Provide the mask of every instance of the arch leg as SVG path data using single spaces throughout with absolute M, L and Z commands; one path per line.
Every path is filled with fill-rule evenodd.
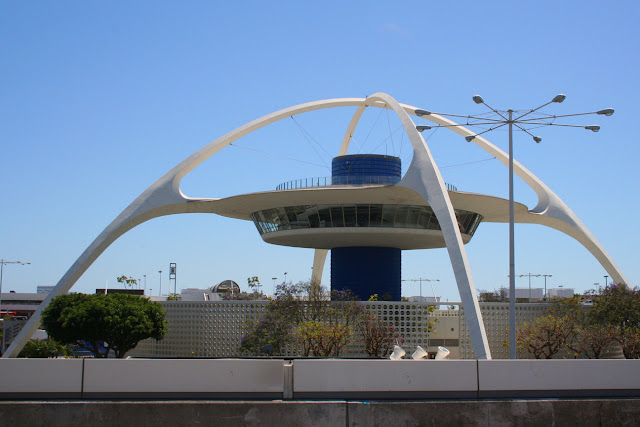
M 314 257 L 312 277 L 312 281 L 319 283 L 321 283 L 322 279 L 324 266 L 328 252 L 328 250 L 324 249 L 315 249 L 314 253 Z
M 443 179 L 432 157 L 429 149 L 421 135 L 416 129 L 414 123 L 401 105 L 391 97 L 385 94 L 378 93 L 369 98 L 377 99 L 386 103 L 393 109 L 400 119 L 413 147 L 414 152 L 413 159 L 408 171 L 399 184 L 415 191 L 423 197 L 433 209 L 441 227 L 453 269 L 468 325 L 475 357 L 479 359 L 491 359 L 491 354 L 467 258 L 454 210 Z

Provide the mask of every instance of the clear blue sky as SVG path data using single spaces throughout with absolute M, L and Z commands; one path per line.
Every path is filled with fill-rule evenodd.
M 616 107 L 611 118 L 593 117 L 580 123 L 602 125 L 599 134 L 578 129 L 544 128 L 537 131 L 544 141 L 538 145 L 522 134 L 516 134 L 516 157 L 564 199 L 610 253 L 633 286 L 640 284 L 637 242 L 640 236 L 638 191 L 640 150 L 631 127 L 636 123 L 640 96 L 638 84 L 639 3 L 634 1 L 440 2 L 225 2 L 223 7 L 210 2 L 4 2 L 0 7 L 1 54 L 0 105 L 1 168 L 0 259 L 31 261 L 31 266 L 6 266 L 3 291 L 34 292 L 37 285 L 54 285 L 89 244 L 129 203 L 173 166 L 210 141 L 247 122 L 278 109 L 317 99 L 366 96 L 382 90 L 402 102 L 437 111 L 471 114 L 484 112 L 470 100 L 477 93 L 498 109 L 536 107 L 561 92 L 568 96 L 563 104 L 550 106 L 548 112 L 562 114 Z M 139 278 L 147 274 L 147 287 L 158 291 L 159 269 L 166 293 L 168 263 L 178 263 L 178 287 L 206 287 L 231 278 L 245 288 L 247 276 L 259 276 L 270 292 L 273 277 L 303 280 L 310 278 L 313 250 L 272 246 L 262 242 L 252 223 L 203 214 L 157 218 L 134 229 L 114 243 L 80 279 L 72 290 L 90 292 L 123 274 Z M 304 114 L 253 134 L 237 144 L 260 152 L 231 147 L 222 151 L 185 178 L 182 189 L 190 197 L 217 197 L 271 189 L 285 180 L 331 174 L 326 165 L 337 150 L 353 109 Z M 516 226 L 516 273 L 553 274 L 548 286 L 562 285 L 584 291 L 603 281 L 604 270 L 581 245 L 561 233 L 538 226 Z M 489 157 L 485 152 L 441 129 L 428 140 L 446 180 L 462 190 L 508 197 L 507 170 L 495 160 L 453 167 Z M 508 227 L 504 224 L 482 224 L 467 248 L 476 288 L 491 289 L 508 284 Z M 355 137 L 364 152 L 397 154 L 408 164 L 411 154 L 394 117 L 370 108 Z M 436 293 L 451 301 L 459 298 L 446 250 L 403 252 L 403 279 L 437 278 Z M 532 191 L 517 181 L 516 199 L 532 208 L 537 201 Z M 507 150 L 507 133 L 495 132 L 488 139 Z M 402 293 L 416 296 L 419 286 L 410 282 Z M 308 141 L 297 126 L 301 126 L 323 149 Z M 542 279 L 533 279 L 533 286 L 543 286 Z M 524 277 L 516 285 L 528 286 Z

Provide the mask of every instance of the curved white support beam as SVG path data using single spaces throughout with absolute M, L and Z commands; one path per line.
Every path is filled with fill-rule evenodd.
M 367 106 L 366 103 L 359 107 L 354 114 L 348 126 L 339 151 L 339 157 L 347 154 L 352 137 L 355 130 Z
M 327 249 L 314 249 L 314 258 L 312 276 L 311 280 L 318 283 L 321 283 L 323 274 L 323 271 L 328 251 Z
M 381 93 L 377 93 L 368 98 L 368 101 L 379 100 L 390 106 L 398 116 L 408 136 L 414 151 L 412 162 L 407 172 L 398 185 L 411 189 L 421 195 L 432 208 L 438 220 L 444 237 L 458 287 L 462 303 L 464 307 L 472 344 L 476 358 L 481 359 L 491 359 L 491 354 L 470 269 L 455 213 L 444 182 L 427 145 L 421 135 L 416 129 L 415 124 L 401 105 L 389 95 Z

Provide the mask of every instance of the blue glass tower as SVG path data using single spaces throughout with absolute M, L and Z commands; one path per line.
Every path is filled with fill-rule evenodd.
M 331 249 L 331 290 L 350 290 L 361 300 L 368 300 L 371 295 L 376 294 L 381 298 L 397 301 L 401 300 L 401 249 L 390 247 L 370 247 L 355 246 L 351 247 L 339 247 Z M 365 154 L 367 155 L 350 155 L 335 157 L 332 162 L 332 185 L 349 184 L 395 184 L 401 180 L 401 159 L 390 156 Z

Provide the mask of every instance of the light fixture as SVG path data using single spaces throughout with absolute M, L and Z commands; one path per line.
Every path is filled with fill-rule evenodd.
M 435 357 L 436 360 L 443 360 L 447 358 L 449 356 L 450 352 L 447 348 L 440 346 L 438 347 L 438 351 Z
M 422 347 L 421 346 L 417 346 L 415 351 L 412 355 L 411 358 L 414 360 L 418 360 L 422 359 L 427 356 L 428 356 L 428 352 Z
M 540 143 L 542 140 L 542 138 L 537 136 L 534 136 L 533 138 L 536 143 Z
M 598 125 L 588 125 L 590 126 L 585 126 L 585 129 L 590 130 L 594 132 L 598 132 L 600 130 L 600 126 Z
M 404 349 L 398 345 L 395 345 L 392 353 L 389 357 L 390 360 L 401 360 L 402 358 L 406 353 Z
M 416 125 L 416 130 L 420 132 L 424 132 L 422 131 L 426 130 L 432 129 L 432 126 L 424 125 L 418 125 L 417 127 Z
M 561 103 L 566 99 L 566 95 L 562 94 L 557 94 L 552 100 L 552 102 L 557 103 Z
M 614 109 L 610 108 L 606 108 L 608 109 L 605 109 L 597 111 L 597 114 L 602 115 L 609 116 L 613 115 L 614 111 Z
M 481 104 L 484 103 L 483 99 L 480 95 L 476 95 L 472 97 L 473 101 L 477 104 Z
M 424 116 L 425 115 L 429 115 L 433 114 L 429 111 L 421 109 L 416 109 L 415 112 L 416 115 L 420 117 Z
M 475 135 L 469 135 L 471 136 L 466 136 L 465 139 L 467 142 L 471 142 L 474 138 L 475 140 Z

